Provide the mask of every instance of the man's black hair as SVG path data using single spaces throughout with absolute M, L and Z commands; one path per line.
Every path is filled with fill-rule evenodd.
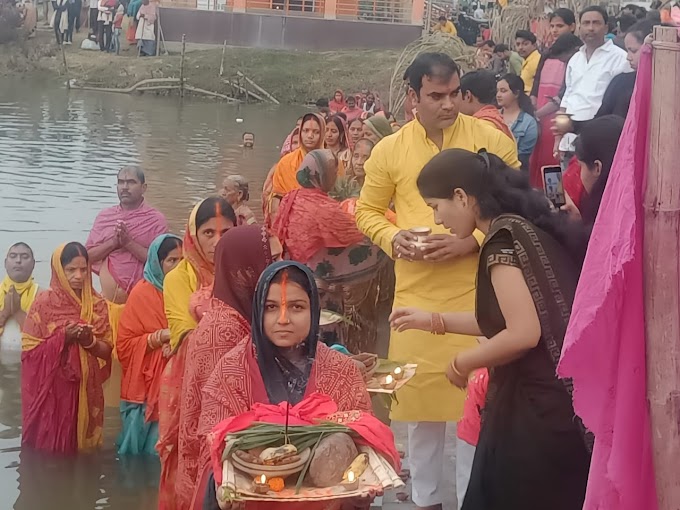
M 460 68 L 456 63 L 449 55 L 442 53 L 422 53 L 414 60 L 407 71 L 410 86 L 416 93 L 419 98 L 424 76 L 449 81 L 453 75 L 460 75 Z
M 409 75 L 411 68 L 410 64 L 406 69 L 403 76 L 403 81 L 407 81 L 409 79 Z
M 439 21 L 447 21 L 447 20 L 446 16 L 443 15 L 439 17 Z
M 575 15 L 573 11 L 567 8 L 558 8 L 548 16 L 550 21 L 557 17 L 561 18 L 567 25 L 571 25 L 575 24 L 576 20 Z
M 535 35 L 531 31 L 525 30 L 518 30 L 515 35 L 515 38 L 523 39 L 528 41 L 535 45 L 537 43 L 537 39 Z
M 21 241 L 16 243 L 9 247 L 8 252 L 12 250 L 14 248 L 22 247 L 27 249 L 30 253 L 32 258 L 35 258 L 34 253 L 32 249 L 27 243 Z
M 327 98 L 321 98 L 317 100 L 315 104 L 317 108 L 320 108 L 329 107 L 329 102 Z
M 638 21 L 634 15 L 630 14 L 621 14 L 618 19 L 618 24 L 621 32 L 628 32 L 631 27 Z
M 494 53 L 499 53 L 509 51 L 509 47 L 505 44 L 501 43 L 501 44 L 496 45 L 494 49 Z
M 487 46 L 491 48 L 495 48 L 496 45 L 494 41 L 492 40 L 486 40 L 480 45 L 483 46 Z
M 145 176 L 144 172 L 140 167 L 136 165 L 126 166 L 120 169 L 117 175 L 120 176 L 121 173 L 126 172 L 131 172 L 141 184 L 145 184 Z
M 247 135 L 252 135 L 254 139 L 255 135 L 253 132 L 249 132 L 247 131 L 243 133 L 242 138 L 243 138 Z
M 579 21 L 581 21 L 583 16 L 587 13 L 591 12 L 595 12 L 599 13 L 602 17 L 605 24 L 608 24 L 609 20 L 609 17 L 606 10 L 602 6 L 592 5 L 582 10 L 579 16 Z
M 496 76 L 491 71 L 485 70 L 478 70 L 467 73 L 461 77 L 461 93 L 469 92 L 483 104 L 493 104 L 495 99 L 497 88 Z

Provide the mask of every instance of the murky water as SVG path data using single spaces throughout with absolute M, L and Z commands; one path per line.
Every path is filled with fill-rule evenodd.
M 25 241 L 33 247 L 37 261 L 35 276 L 41 287 L 49 285 L 49 258 L 57 244 L 75 240 L 83 243 L 98 211 L 117 202 L 115 187 L 117 170 L 125 164 L 138 163 L 146 170 L 149 202 L 165 213 L 174 232 L 182 231 L 193 203 L 213 193 L 218 182 L 226 173 L 241 173 L 250 179 L 253 210 L 257 211 L 262 182 L 278 154 L 280 145 L 304 109 L 254 106 L 233 107 L 212 102 L 146 97 L 59 90 L 27 81 L 0 81 L 0 254 L 16 241 Z M 119 459 L 113 446 L 120 424 L 116 407 L 107 409 L 105 446 L 101 452 L 72 459 L 62 459 L 20 450 L 21 419 L 19 353 L 3 350 L 0 358 L 0 510 L 37 510 L 44 507 L 56 510 L 81 510 L 104 509 L 149 510 L 155 508 L 159 465 L 155 459 Z M 256 149 L 247 151 L 239 147 L 242 133 L 247 130 L 256 133 Z

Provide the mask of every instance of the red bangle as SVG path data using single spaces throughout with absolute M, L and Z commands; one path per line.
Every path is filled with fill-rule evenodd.
M 431 313 L 431 333 L 437 335 L 446 335 L 446 330 L 443 318 L 440 313 Z

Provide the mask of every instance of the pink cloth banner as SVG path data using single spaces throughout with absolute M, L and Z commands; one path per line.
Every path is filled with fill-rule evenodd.
M 578 287 L 558 369 L 559 376 L 572 378 L 574 383 L 574 408 L 588 429 L 595 434 L 595 442 L 584 510 L 656 510 L 657 506 L 649 416 L 646 398 L 646 364 L 643 283 L 643 236 L 644 220 L 642 200 L 646 175 L 651 84 L 651 48 L 645 46 L 641 57 L 634 94 L 592 235 Z

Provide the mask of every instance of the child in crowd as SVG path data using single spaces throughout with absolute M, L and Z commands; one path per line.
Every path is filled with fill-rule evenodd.
M 116 55 L 119 55 L 120 49 L 120 35 L 122 31 L 122 25 L 124 17 L 124 8 L 122 4 L 118 7 L 113 23 L 113 34 L 112 38 L 110 51 L 116 53 Z
M 466 399 L 464 403 L 463 416 L 457 425 L 456 460 L 456 481 L 458 509 L 461 509 L 470 479 L 473 461 L 481 427 L 481 412 L 485 405 L 489 377 L 488 370 L 484 368 L 475 371 L 468 382 Z

